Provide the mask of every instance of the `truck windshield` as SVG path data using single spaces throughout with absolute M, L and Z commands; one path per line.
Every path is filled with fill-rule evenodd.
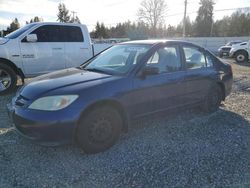
M 127 73 L 133 67 L 138 63 L 143 56 L 149 49 L 152 46 L 150 45 L 128 44 L 122 44 L 124 45 L 120 45 L 114 46 L 105 51 L 92 60 L 88 64 L 83 66 L 82 68 L 86 70 L 100 72 L 110 74 L 122 75 Z
M 29 24 L 23 27 L 22 27 L 15 31 L 10 33 L 11 34 L 6 35 L 5 38 L 14 39 L 18 37 L 25 32 L 31 28 L 36 25 L 35 23 L 33 24 Z

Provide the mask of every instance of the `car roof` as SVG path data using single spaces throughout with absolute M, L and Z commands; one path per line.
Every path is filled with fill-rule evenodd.
M 55 25 L 70 26 L 85 26 L 87 25 L 76 23 L 69 23 L 55 22 L 32 22 L 34 23 L 30 23 L 28 24 L 39 25 Z
M 137 40 L 133 41 L 124 42 L 121 44 L 139 44 L 150 45 L 154 45 L 164 43 L 171 43 L 180 44 L 191 45 L 201 48 L 201 47 L 193 43 L 183 40 Z

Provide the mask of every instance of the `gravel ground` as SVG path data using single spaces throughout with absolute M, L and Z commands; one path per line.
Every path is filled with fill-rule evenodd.
M 128 133 L 123 135 L 117 144 L 106 152 L 94 155 L 85 155 L 76 145 L 71 145 L 56 147 L 44 147 L 37 145 L 18 136 L 12 128 L 8 119 L 5 107 L 12 96 L 0 97 L 0 187 L 210 187 L 250 187 L 250 80 L 250 64 L 240 65 L 232 63 L 235 77 L 233 91 L 218 112 L 208 115 L 202 114 L 194 110 L 187 112 L 172 113 L 157 115 L 133 121 L 133 127 Z

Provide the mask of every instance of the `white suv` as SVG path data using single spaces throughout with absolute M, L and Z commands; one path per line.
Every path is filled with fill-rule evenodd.
M 229 57 L 234 58 L 235 58 L 237 62 L 241 63 L 243 62 L 247 62 L 249 60 L 250 56 L 250 41 L 246 42 L 245 42 L 238 44 L 233 45 L 230 51 L 229 56 Z

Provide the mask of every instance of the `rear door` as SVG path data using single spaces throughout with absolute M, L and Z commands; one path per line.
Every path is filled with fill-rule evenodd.
M 65 35 L 66 39 L 65 44 L 65 49 L 66 67 L 68 68 L 72 67 L 76 67 L 80 65 L 92 57 L 92 47 L 91 47 L 89 39 L 84 37 L 84 32 L 88 32 L 84 30 L 79 26 L 63 26 L 63 28 Z
M 27 42 L 25 37 L 20 43 L 20 46 L 23 63 L 25 74 L 32 75 L 38 75 L 65 68 L 65 55 L 64 40 L 64 36 L 61 30 L 61 26 L 57 25 L 44 25 L 37 28 L 28 34 L 37 34 L 37 42 Z
M 184 45 L 183 47 L 183 51 L 185 63 L 186 71 L 185 81 L 186 85 L 186 100 L 190 103 L 198 103 L 204 100 L 204 98 L 207 94 L 212 84 L 213 83 L 212 78 L 216 73 L 211 64 L 208 63 L 207 60 L 204 50 L 195 46 L 189 45 Z

